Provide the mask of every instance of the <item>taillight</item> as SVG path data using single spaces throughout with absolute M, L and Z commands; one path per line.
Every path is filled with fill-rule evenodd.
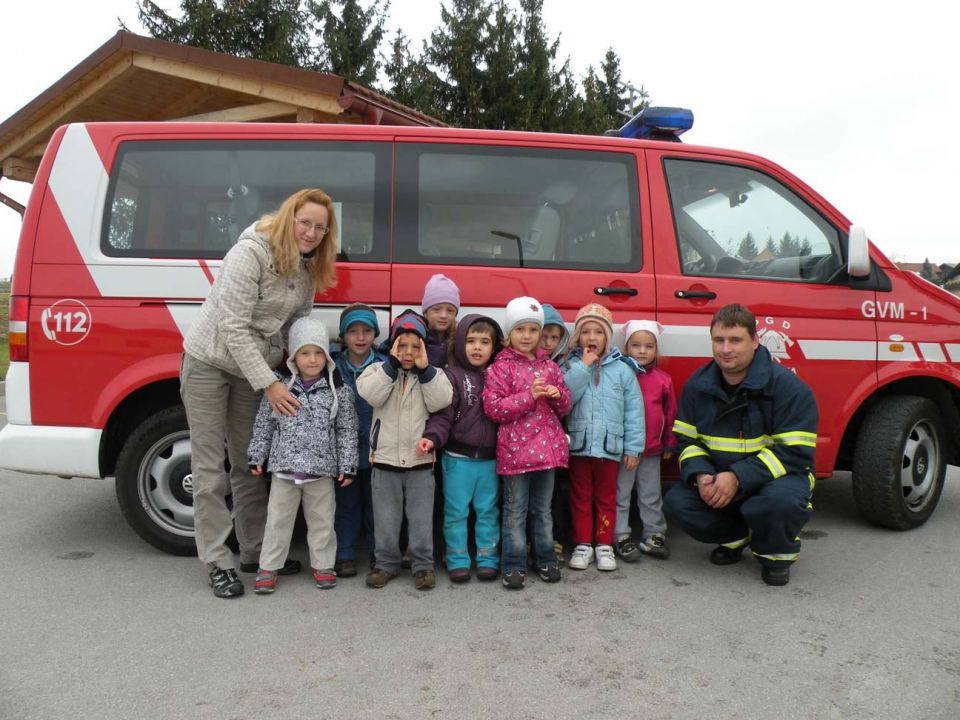
M 10 361 L 17 361 L 24 362 L 28 361 L 28 345 L 27 338 L 29 303 L 28 296 L 11 296 L 9 311 L 9 341 Z

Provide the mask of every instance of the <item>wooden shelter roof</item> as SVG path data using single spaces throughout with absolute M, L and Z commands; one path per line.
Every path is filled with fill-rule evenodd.
M 339 76 L 238 57 L 120 31 L 31 102 L 0 124 L 0 166 L 3 176 L 31 183 L 49 138 L 57 127 L 72 122 L 109 121 L 205 121 L 312 122 L 431 126 L 445 126 L 440 121 Z

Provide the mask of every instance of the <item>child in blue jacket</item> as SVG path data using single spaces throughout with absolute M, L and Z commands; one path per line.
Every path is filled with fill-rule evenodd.
M 570 448 L 570 498 L 573 541 L 575 545 L 568 566 L 575 570 L 585 570 L 594 557 L 592 542 L 596 542 L 597 570 L 612 571 L 617 567 L 613 549 L 615 523 L 617 514 L 617 481 L 621 459 L 627 469 L 636 467 L 645 442 L 643 402 L 634 372 L 621 359 L 620 350 L 613 345 L 613 318 L 609 310 L 592 302 L 578 310 L 570 351 L 564 364 L 564 381 L 571 392 L 573 407 L 567 419 Z

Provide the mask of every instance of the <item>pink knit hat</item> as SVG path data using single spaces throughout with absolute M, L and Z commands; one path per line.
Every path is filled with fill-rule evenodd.
M 612 351 L 613 323 L 612 312 L 603 306 L 596 303 L 590 303 L 579 309 L 576 317 L 574 330 L 570 342 L 570 349 L 578 349 L 581 331 L 584 324 L 591 321 L 599 323 L 603 329 L 606 339 L 604 355 Z
M 434 274 L 426 283 L 421 304 L 421 311 L 425 313 L 429 307 L 443 303 L 448 303 L 453 306 L 459 311 L 461 302 L 459 288 L 452 280 L 442 274 Z

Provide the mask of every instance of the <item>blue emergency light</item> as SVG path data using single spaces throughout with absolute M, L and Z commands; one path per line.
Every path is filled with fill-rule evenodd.
M 693 126 L 693 113 L 689 109 L 669 107 L 647 107 L 622 126 L 617 132 L 620 137 L 640 139 L 649 139 L 679 141 L 679 136 Z

